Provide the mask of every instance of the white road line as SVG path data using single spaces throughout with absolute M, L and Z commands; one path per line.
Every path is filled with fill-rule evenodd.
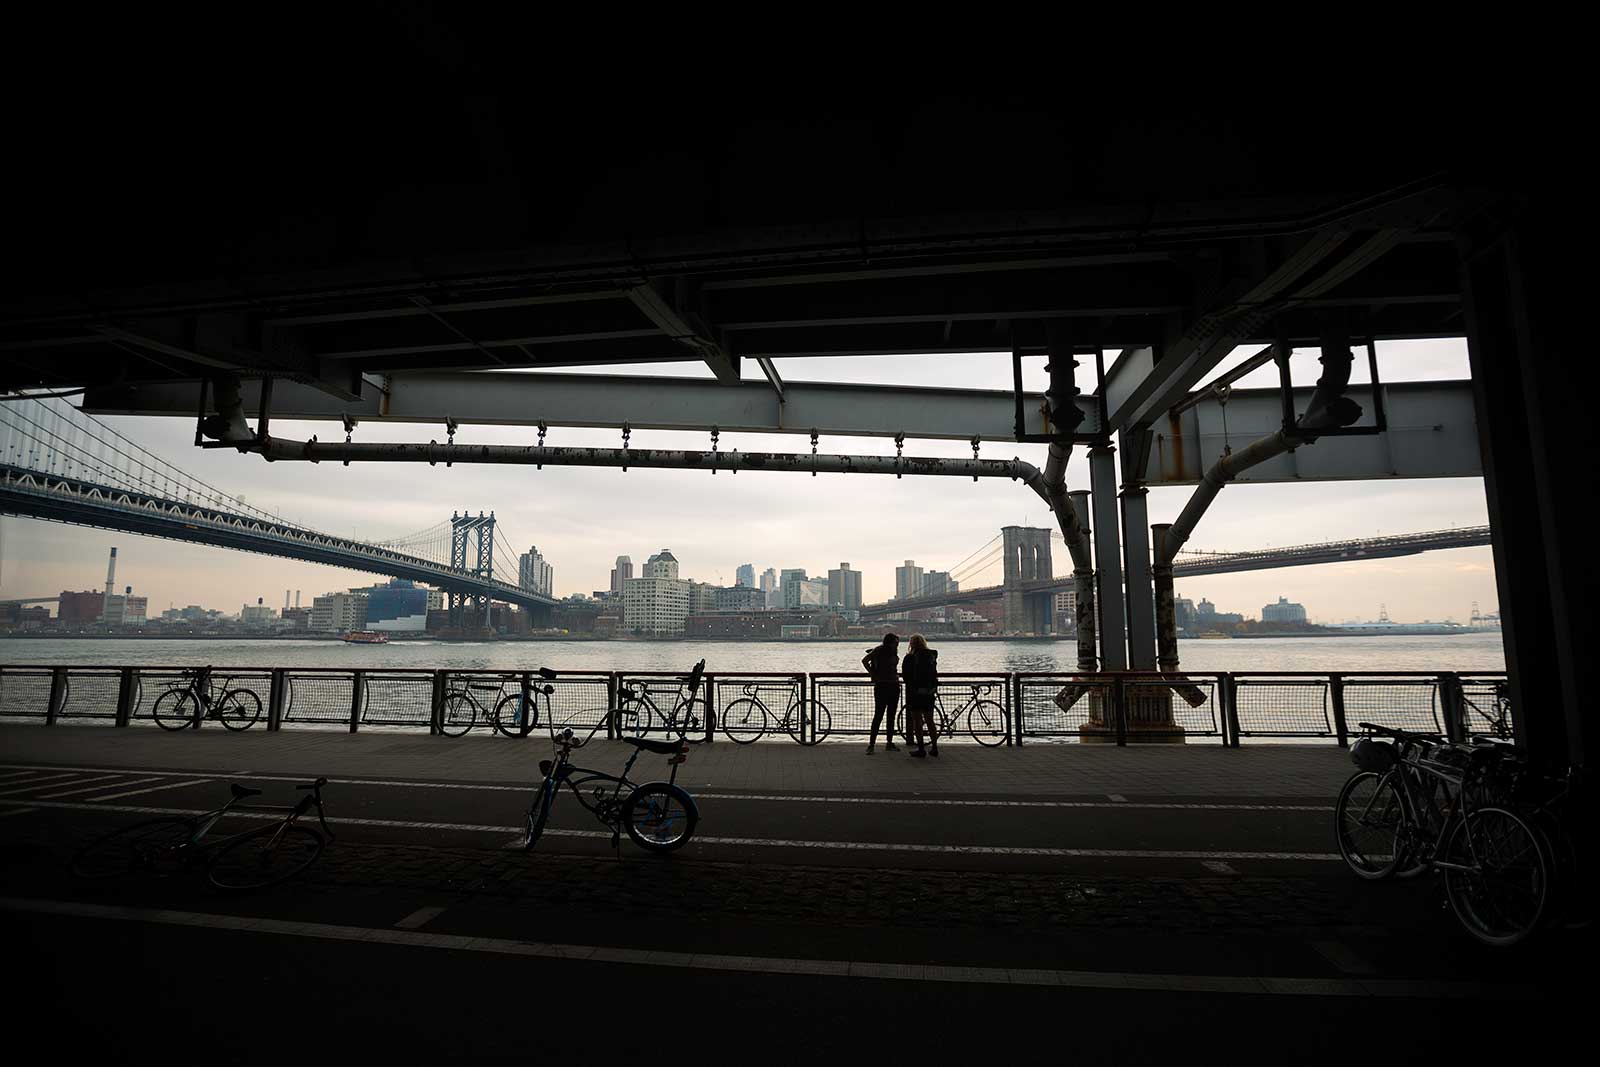
M 1006 855 L 1075 858 L 1295 860 L 1329 862 L 1343 862 L 1338 853 L 1187 850 L 1136 850 L 950 845 L 938 844 L 807 840 L 709 836 L 696 836 L 694 843 L 756 847 L 803 848 L 822 850 L 909 852 L 933 854 Z M 398 829 L 451 830 L 478 833 L 510 834 L 523 833 L 523 826 L 354 818 L 336 818 L 334 824 Z M 153 814 L 201 815 L 210 809 L 196 809 L 69 802 L 0 801 L 0 805 L 29 803 L 42 808 Z M 543 831 L 544 836 L 610 840 L 609 832 L 548 828 Z M 279 819 L 282 815 L 234 811 L 229 817 L 267 819 Z
M 394 924 L 394 928 L 412 930 L 420 928 L 447 909 L 443 906 L 424 906 Z
M 1206 860 L 1201 862 L 1201 866 L 1216 873 L 1234 875 L 1239 873 L 1236 869 L 1224 861 L 1218 860 Z
M 75 788 L 67 791 L 43 795 L 40 799 L 53 799 L 85 792 L 91 792 L 108 788 L 116 787 L 107 783 L 114 779 L 125 779 L 120 784 L 135 784 L 126 780 L 128 776 L 127 774 L 113 774 L 95 778 L 81 779 L 70 784 L 78 786 L 85 782 L 93 782 L 100 783 L 82 788 Z M 156 781 L 160 779 L 151 778 L 144 781 Z
M 1112 794 L 1107 794 L 1108 799 L 1114 802 L 1121 804 L 1127 803 L 1126 797 L 1120 794 L 1110 793 Z
M 1470 998 L 1500 1001 L 1541 999 L 1539 991 L 1529 986 L 1456 981 L 1349 979 L 1129 973 L 1021 968 L 948 966 L 860 961 L 705 954 L 537 942 L 237 916 L 36 899 L 0 898 L 0 909 L 35 914 L 144 923 L 356 943 L 371 943 L 572 961 L 715 971 L 996 985 L 1032 985 L 1076 988 L 1324 997 Z
M 45 782 L 77 777 L 81 772 L 73 770 L 73 772 L 48 776 L 31 780 L 27 784 L 15 789 L 10 789 L 0 792 L 0 797 L 28 791 L 40 784 Z
M 24 777 L 30 774 L 37 773 L 37 769 L 24 771 L 14 771 L 0 775 L 0 781 L 22 777 Z
M 6 811 L 0 812 L 0 818 L 29 813 L 38 809 L 32 807 L 19 807 Z
M 806 803 L 827 803 L 930 807 L 1011 807 L 1075 809 L 1104 809 L 1121 808 L 1147 810 L 1296 811 L 1326 813 L 1335 810 L 1332 804 L 1280 804 L 1185 802 L 1130 802 L 1116 794 L 1109 794 L 1115 802 L 1017 799 L 914 798 L 862 795 L 846 796 L 707 791 L 692 790 L 697 799 Z M 532 793 L 537 783 L 513 785 L 329 777 L 329 784 L 473 791 Z M 236 778 L 258 781 L 305 782 L 311 777 L 200 770 L 174 771 L 151 770 L 143 772 L 124 768 L 122 773 L 199 774 L 221 779 Z M 113 771 L 113 768 L 76 768 L 81 772 Z
M 148 788 L 134 789 L 99 797 L 91 798 L 96 803 L 175 788 L 208 783 L 213 780 L 206 778 L 192 779 L 166 782 L 162 784 L 149 786 Z M 123 783 L 131 785 L 140 783 Z

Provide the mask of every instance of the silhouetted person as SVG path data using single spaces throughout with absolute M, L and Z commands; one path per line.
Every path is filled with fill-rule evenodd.
M 893 744 L 894 717 L 899 695 L 898 666 L 898 636 L 892 632 L 885 635 L 881 643 L 866 653 L 862 661 L 863 667 L 873 679 L 874 711 L 867 754 L 873 755 L 880 724 L 885 725 L 885 750 L 898 752 L 898 746 Z
M 908 754 L 915 757 L 924 757 L 924 726 L 928 740 L 928 750 L 937 758 L 937 735 L 933 720 L 933 711 L 938 682 L 937 652 L 929 648 L 923 635 L 915 634 L 910 638 L 909 651 L 902 664 L 902 676 L 904 681 L 908 740 L 914 740 L 917 747 Z

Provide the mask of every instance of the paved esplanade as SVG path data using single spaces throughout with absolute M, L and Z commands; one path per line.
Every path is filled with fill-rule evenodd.
M 1372 886 L 1351 877 L 1332 850 L 1331 802 L 1349 762 L 1331 747 L 944 746 L 939 760 L 863 754 L 861 745 L 717 744 L 695 748 L 678 779 L 699 797 L 703 817 L 695 841 L 667 860 L 645 855 L 626 842 L 613 854 L 608 834 L 567 796 L 534 854 L 507 850 L 548 740 L 307 732 L 243 733 L 0 727 L 0 839 L 8 854 L 0 921 L 30 976 L 21 1001 L 83 981 L 72 960 L 96 957 L 103 983 L 190 982 L 222 959 L 259 994 L 316 976 L 317 997 L 340 1004 L 340 1021 L 307 1019 L 307 1034 L 372 1019 L 380 1045 L 443 1039 L 397 1006 L 412 999 L 462 1013 L 474 1051 L 514 1048 L 524 1020 L 580 1011 L 570 991 L 663 984 L 714 1032 L 695 1039 L 732 1042 L 794 1013 L 835 1024 L 810 1040 L 843 1049 L 867 1022 L 931 1009 L 950 1013 L 952 1039 L 983 1033 L 983 1020 L 1025 1011 L 1015 1025 L 1042 1027 L 1065 1006 L 1130 1021 L 1152 1011 L 1175 1027 L 1206 1028 L 1216 1013 L 1247 1012 L 1256 1038 L 1325 1029 L 1375 995 L 1401 997 L 1406 1018 L 1446 1020 L 1446 998 L 1543 996 L 1538 957 L 1485 954 L 1461 938 L 1427 881 Z M 221 803 L 228 780 L 251 780 L 273 802 L 290 798 L 292 780 L 326 774 L 325 796 L 338 839 L 302 880 L 260 894 L 223 898 L 182 877 L 105 887 L 71 881 L 60 862 L 87 837 L 127 820 Z M 220 1047 L 259 1050 L 284 1040 L 216 1016 Z M 569 994 L 516 1011 L 481 1010 L 510 991 L 553 988 Z M 626 756 L 622 742 L 595 741 L 575 757 L 581 765 L 616 770 Z M 117 999 L 84 1004 L 84 1017 L 141 1020 L 139 1006 Z M 1141 1047 L 1109 1030 L 1077 1038 L 1090 1049 Z M 661 756 L 643 755 L 635 777 L 665 776 Z

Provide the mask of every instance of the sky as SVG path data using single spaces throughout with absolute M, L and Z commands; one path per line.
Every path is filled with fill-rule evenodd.
M 894 594 L 894 568 L 910 558 L 926 569 L 949 570 L 1011 525 L 1055 525 L 1033 492 L 1011 481 L 719 472 L 405 465 L 269 464 L 257 457 L 192 447 L 192 420 L 103 416 L 116 430 L 219 488 L 301 524 L 366 540 L 393 539 L 447 520 L 452 510 L 495 511 L 498 533 L 517 553 L 536 545 L 553 567 L 557 596 L 607 588 L 616 556 L 630 555 L 637 571 L 651 554 L 670 547 L 685 577 L 731 585 L 742 562 L 762 570 L 798 567 L 817 577 L 844 562 L 863 572 L 863 596 L 870 603 Z M 149 597 L 151 613 L 195 603 L 232 613 L 258 600 L 281 608 L 286 588 L 313 596 L 381 579 L 354 571 L 8 516 L 0 520 L 0 598 L 102 588 L 108 548 L 118 546 L 118 585 Z M 1472 479 L 1232 485 L 1219 496 L 1190 538 L 1190 548 L 1227 551 L 1486 524 L 1483 481 Z M 1304 604 L 1314 622 L 1376 618 L 1381 606 L 1395 620 L 1466 619 L 1475 601 L 1486 613 L 1497 603 L 1491 554 L 1486 546 L 1381 561 L 1315 566 L 1180 580 L 1177 593 L 1253 617 L 1280 596 Z M 1010 389 L 1010 354 L 778 359 L 784 379 Z M 1389 342 L 1379 346 L 1380 376 L 1386 381 L 1467 378 L 1463 340 Z M 807 435 L 722 434 L 721 449 L 810 452 Z M 534 443 L 532 428 L 464 426 L 457 443 Z M 425 426 L 361 424 L 355 439 L 398 441 L 443 437 Z M 1175 519 L 1193 488 L 1152 488 L 1148 503 L 1151 523 Z M 634 431 L 632 447 L 710 447 L 704 433 Z M 617 431 L 554 428 L 549 445 L 620 445 Z M 894 454 L 891 440 L 825 436 L 822 452 Z M 1043 462 L 1044 446 L 997 441 L 983 446 L 982 456 Z M 276 437 L 338 436 L 337 424 L 273 420 Z M 675 363 L 594 372 L 710 377 L 702 364 Z M 907 455 L 971 456 L 966 442 L 907 440 Z M 1314 350 L 1293 357 L 1294 383 L 1309 385 L 1320 373 Z M 1068 488 L 1088 488 L 1087 461 L 1079 451 L 1068 466 Z M 1239 387 L 1274 385 L 1277 372 L 1270 365 L 1239 381 Z M 963 587 L 998 583 L 998 563 L 963 580 Z M 1026 365 L 1025 387 L 1044 388 L 1041 360 Z M 1058 541 L 1054 565 L 1059 576 L 1071 568 Z M 1213 378 L 1250 354 L 1241 349 L 1217 368 Z M 1353 381 L 1367 381 L 1365 362 L 1358 359 Z M 760 376 L 753 361 L 745 360 L 745 377 Z

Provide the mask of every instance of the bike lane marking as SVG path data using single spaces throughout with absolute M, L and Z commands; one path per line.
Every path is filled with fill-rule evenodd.
M 1001 967 L 942 966 L 929 964 L 727 955 L 549 943 L 227 915 L 50 900 L 0 897 L 0 909 L 14 912 L 361 943 L 371 943 L 572 961 L 752 973 L 996 985 L 1031 985 L 1135 991 L 1226 993 L 1252 995 L 1533 1000 L 1542 997 L 1536 987 L 1449 980 L 1319 978 L 1084 971 Z
M 153 777 L 128 781 L 126 775 L 107 775 L 98 778 L 80 779 L 70 785 L 83 787 L 42 795 L 39 799 L 48 800 L 111 788 L 156 782 L 163 779 Z M 94 782 L 99 784 L 83 786 L 84 782 Z M 113 779 L 123 779 L 114 783 Z
M 990 846 L 884 842 L 832 841 L 712 836 L 695 836 L 696 844 L 844 851 L 915 852 L 925 854 L 1037 856 L 1062 858 L 1299 860 L 1344 862 L 1338 853 L 1240 851 L 1222 850 L 1134 850 L 1014 846 Z M 333 824 L 397 829 L 450 830 L 479 833 L 518 834 L 526 832 L 523 826 L 354 818 L 335 818 Z M 201 815 L 211 810 L 66 802 L 0 801 L 4 804 L 32 803 L 35 807 L 148 814 Z M 545 828 L 544 836 L 610 840 L 612 834 L 607 831 Z M 278 813 L 229 812 L 230 817 L 268 819 L 282 819 Z
M 0 818 L 29 813 L 37 810 L 37 808 L 31 807 L 19 807 L 6 811 L 0 812 Z
M 393 924 L 396 929 L 414 930 L 423 926 L 448 909 L 444 906 L 425 906 L 417 910 Z
M 213 779 L 205 778 L 168 782 L 143 788 L 130 790 L 93 798 L 90 799 L 96 803 L 175 788 L 209 783 Z M 123 783 L 131 785 L 140 783 Z
M 6 796 L 29 791 L 36 786 L 45 782 L 74 778 L 84 772 L 77 770 L 67 773 L 47 776 L 43 778 L 36 778 L 17 788 L 0 791 L 0 796 Z

